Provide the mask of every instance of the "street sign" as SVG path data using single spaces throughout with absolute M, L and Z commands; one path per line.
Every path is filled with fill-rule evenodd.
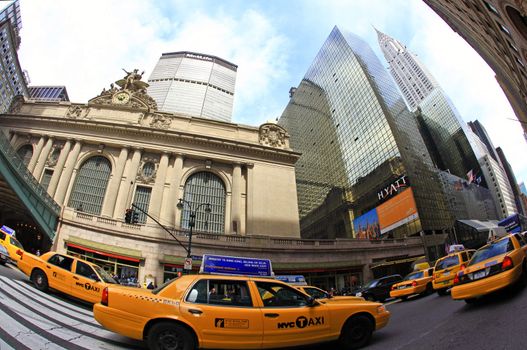
M 192 270 L 192 258 L 185 258 L 184 265 L 184 269 L 187 270 Z
M 270 259 L 261 259 L 240 257 L 222 256 L 210 255 L 204 254 L 200 272 L 204 273 L 238 275 L 244 275 L 268 277 L 274 276 L 273 275 Z

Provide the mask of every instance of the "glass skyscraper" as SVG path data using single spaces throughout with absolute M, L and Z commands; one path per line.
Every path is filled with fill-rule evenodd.
M 191 116 L 230 122 L 232 117 L 233 104 L 237 66 L 219 57 L 186 51 L 182 52 L 163 53 L 148 80 L 148 94 L 156 100 L 159 111 L 185 114 Z
M 278 123 L 286 128 L 290 135 L 291 148 L 303 154 L 296 165 L 297 187 L 302 236 L 312 238 L 358 237 L 365 235 L 379 237 L 396 237 L 443 232 L 453 224 L 451 216 L 447 209 L 438 176 L 418 129 L 417 122 L 406 106 L 391 78 L 371 49 L 364 41 L 350 33 L 346 33 L 335 27 L 317 55 L 297 89 L 291 89 L 292 96 Z M 395 214 L 388 219 L 388 213 Z

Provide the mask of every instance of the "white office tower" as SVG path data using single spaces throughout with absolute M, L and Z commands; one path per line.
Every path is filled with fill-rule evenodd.
M 407 104 L 412 111 L 416 110 L 418 105 L 438 84 L 426 68 L 418 59 L 416 55 L 408 51 L 405 46 L 398 41 L 381 32 L 376 29 L 379 44 L 385 58 L 389 65 L 389 71 L 396 82 Z
M 148 80 L 148 94 L 155 99 L 160 111 L 184 114 L 191 116 L 230 122 L 231 121 L 237 66 L 227 61 L 215 56 L 183 51 L 184 52 L 163 53 Z

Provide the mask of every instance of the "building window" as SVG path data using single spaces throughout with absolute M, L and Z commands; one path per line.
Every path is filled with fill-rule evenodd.
M 22 160 L 22 161 L 26 167 L 27 167 L 32 157 L 33 153 L 33 149 L 32 145 L 28 145 L 25 145 L 18 149 L 17 153 L 18 155 Z
M 524 39 L 527 39 L 527 16 L 523 16 L 518 10 L 510 6 L 507 6 L 506 9 L 507 14 L 513 25 L 518 33 L 522 35 Z
M 197 211 L 195 221 L 195 230 L 214 233 L 224 233 L 226 191 L 223 181 L 215 174 L 208 172 L 199 172 L 190 176 L 185 184 L 184 191 L 184 200 L 190 203 L 193 211 L 201 204 L 206 203 L 210 204 L 211 212 L 206 214 L 203 206 Z M 185 205 L 182 210 L 181 223 L 181 227 L 185 229 L 189 229 L 189 222 L 191 210 L 189 206 Z
M 82 164 L 77 175 L 68 206 L 91 214 L 98 215 L 101 213 L 102 205 L 107 187 L 111 171 L 111 164 L 107 158 L 100 156 L 96 156 L 89 159 Z
M 137 186 L 135 194 L 134 202 L 132 203 L 144 211 L 138 211 L 138 223 L 142 223 L 142 224 L 146 223 L 147 216 L 144 212 L 148 212 L 149 205 L 152 189 L 149 187 L 141 186 Z
M 142 173 L 145 178 L 149 178 L 154 174 L 155 168 L 155 164 L 151 162 L 148 162 L 143 165 Z
M 53 174 L 53 170 L 51 169 L 45 169 L 41 181 L 41 186 L 45 189 L 47 190 L 51 179 Z
M 488 10 L 499 16 L 499 13 L 497 9 L 491 4 L 486 1 L 484 3 Z
M 504 25 L 498 22 L 497 23 L 498 25 L 503 32 L 509 36 L 511 36 L 511 33 L 509 29 Z

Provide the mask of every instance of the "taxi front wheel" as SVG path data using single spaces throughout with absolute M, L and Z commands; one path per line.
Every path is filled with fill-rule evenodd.
M 363 315 L 359 315 L 353 317 L 346 322 L 342 330 L 341 335 L 339 340 L 341 345 L 343 349 L 348 349 L 348 350 L 360 348 L 368 344 L 371 338 L 374 327 L 371 320 L 367 317 Z
M 169 322 L 161 322 L 154 325 L 149 331 L 147 337 L 147 342 L 149 350 L 193 350 L 196 346 L 193 335 L 187 329 L 180 325 Z
M 32 272 L 31 276 L 31 280 L 39 291 L 47 291 L 48 287 L 48 280 L 46 274 L 42 271 L 37 269 Z

